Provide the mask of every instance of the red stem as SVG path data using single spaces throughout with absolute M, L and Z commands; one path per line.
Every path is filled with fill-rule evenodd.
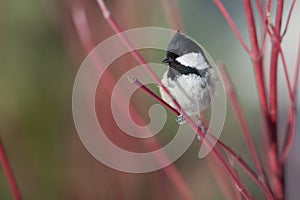
M 10 187 L 12 193 L 15 200 L 20 200 L 22 199 L 21 194 L 19 189 L 15 178 L 11 167 L 8 160 L 4 147 L 3 147 L 1 139 L 0 140 L 0 158 L 3 168 L 5 174 Z
M 170 93 L 168 89 L 161 83 L 161 81 L 154 71 L 151 68 L 148 64 L 147 62 L 141 55 L 132 45 L 128 40 L 122 33 L 122 31 L 120 27 L 115 20 L 111 14 L 103 0 L 97 0 L 97 1 L 105 19 L 114 31 L 115 33 L 119 33 L 118 35 L 127 48 L 131 51 L 131 53 L 138 62 L 142 64 L 150 75 L 151 75 L 155 82 L 159 84 L 159 85 L 164 91 L 171 99 L 177 108 L 180 108 L 179 104 L 177 102 L 174 98 Z M 180 110 L 182 109 L 177 109 Z
M 250 1 L 248 0 L 244 0 L 244 3 L 249 30 L 251 46 L 252 46 L 252 57 L 255 75 L 258 92 L 259 101 L 261 105 L 262 109 L 263 119 L 266 126 L 269 139 L 271 145 L 273 144 L 272 140 L 273 136 L 270 128 L 269 117 L 267 100 L 266 93 L 264 77 L 262 61 L 262 57 L 261 57 L 258 45 L 256 30 L 253 14 Z M 273 151 L 276 149 L 272 150 Z M 275 153 L 276 155 L 276 150 Z
M 273 67 L 273 72 L 271 66 L 271 73 L 270 78 L 271 82 L 270 89 L 270 107 L 272 103 L 273 104 L 270 110 L 270 115 L 268 110 L 266 94 L 263 74 L 262 61 L 261 57 L 258 59 L 253 60 L 253 63 L 256 76 L 260 102 L 262 106 L 263 110 L 264 120 L 267 127 L 268 138 L 269 142 L 269 156 L 268 156 L 271 169 L 272 178 L 272 182 L 274 189 L 277 198 L 282 199 L 284 195 L 283 188 L 283 172 L 279 165 L 278 160 L 278 149 L 276 128 L 277 110 L 277 88 L 273 86 L 276 85 L 277 78 L 273 73 L 277 74 L 277 67 L 278 49 L 277 49 L 272 52 L 272 62 L 276 63 Z M 254 58 L 258 58 L 259 54 L 258 55 L 259 50 L 257 40 L 257 34 L 254 19 L 253 13 L 250 0 L 244 0 L 244 3 L 246 14 L 249 30 L 250 35 L 250 39 Z M 280 28 L 282 8 L 283 6 L 281 0 L 279 0 L 277 12 L 276 21 L 277 29 Z M 277 48 L 273 44 L 273 49 Z M 276 67 L 276 70 L 274 70 L 274 66 Z M 276 96 L 275 94 L 271 92 L 275 92 Z M 276 55 L 274 52 L 277 52 Z
M 295 104 L 292 102 L 290 106 L 289 114 L 290 112 L 289 118 L 286 134 L 283 150 L 281 155 L 280 164 L 283 165 L 284 165 L 287 158 L 289 152 L 292 146 L 295 133 Z M 298 54 L 295 69 L 293 87 L 293 93 L 295 99 L 297 94 L 296 95 L 298 84 L 296 83 L 298 83 L 300 68 L 300 38 L 299 36 Z
M 232 169 L 237 176 L 238 176 L 238 173 L 236 169 L 234 161 L 232 156 L 231 156 L 227 159 L 229 159 L 229 163 Z M 238 200 L 242 200 L 243 199 L 240 193 L 236 191 L 236 199 Z
M 228 179 L 228 175 L 227 174 L 224 170 L 219 164 L 219 163 L 213 155 L 209 155 L 204 159 L 206 159 L 208 166 L 213 175 L 216 182 L 218 183 L 219 187 L 223 194 L 226 200 L 231 200 L 235 198 L 235 193 L 240 196 L 242 197 L 241 193 L 235 189 L 234 182 L 232 185 L 232 180 L 230 179 Z M 228 163 L 230 162 L 228 161 L 227 161 Z
M 221 141 L 213 137 L 213 135 L 209 134 L 208 134 L 210 137 L 210 139 L 216 140 L 217 144 L 223 148 L 230 156 L 232 156 L 245 171 L 253 180 L 264 192 L 267 196 L 268 199 L 274 199 L 271 191 L 266 184 L 262 176 L 258 177 L 256 174 L 246 162 L 232 150 L 225 144 Z M 140 86 L 144 86 L 139 88 L 141 88 L 141 89 L 156 100 L 164 105 L 171 111 L 175 114 L 178 115 L 178 111 L 173 108 L 170 106 L 163 100 L 148 88 L 144 85 L 137 79 L 132 83 L 134 83 Z M 198 133 L 199 129 L 197 129 L 197 133 L 201 138 L 201 133 Z
M 285 163 L 285 162 L 287 158 L 289 152 L 292 146 L 295 133 L 295 107 L 293 103 L 291 103 L 289 111 L 289 119 L 287 127 L 285 140 L 284 145 L 281 156 L 280 160 L 280 164 L 283 168 Z
M 265 179 L 260 179 L 256 174 L 243 159 L 239 156 L 227 146 L 223 143 L 220 141 L 218 141 L 218 144 L 238 162 L 239 164 L 247 173 L 252 179 L 262 190 L 265 194 L 268 200 L 269 199 L 275 199 L 273 196 L 273 195 L 270 188 L 268 186 L 264 180 Z
M 251 135 L 252 135 L 248 126 L 246 119 L 244 115 L 240 104 L 236 93 L 232 82 L 225 67 L 221 66 L 219 69 L 222 76 L 222 78 L 225 84 L 227 95 L 229 96 L 231 105 L 233 108 L 237 119 L 241 127 L 242 131 L 243 134 L 249 150 L 252 157 L 257 170 L 259 174 L 260 178 L 264 179 L 264 175 L 262 167 L 260 162 L 259 157 L 257 152 Z
M 232 179 L 235 185 L 237 190 L 246 198 L 244 199 L 253 199 L 253 198 L 249 193 L 245 187 L 244 187 L 239 178 L 234 172 L 231 168 L 226 162 L 224 158 L 223 158 L 221 154 L 217 149 L 218 148 L 213 148 L 211 142 L 209 138 L 205 144 L 204 142 L 204 145 L 208 145 L 208 147 L 212 148 L 212 152 L 221 163 L 229 175 Z M 197 134 L 203 139 L 205 136 L 196 125 L 193 125 L 193 129 L 197 128 Z M 186 118 L 187 116 L 183 116 L 187 119 L 188 122 L 192 123 L 189 118 Z M 219 144 L 224 144 L 220 142 L 222 141 L 217 140 L 218 145 Z M 228 148 L 225 144 L 224 146 Z M 185 115 L 185 113 L 182 114 Z M 211 136 L 210 138 L 212 138 Z
M 278 156 L 277 154 L 278 150 L 277 133 L 277 117 L 278 119 L 277 109 L 278 105 L 277 104 L 277 84 L 278 60 L 278 56 L 279 52 L 278 45 L 274 44 L 273 43 L 271 52 L 270 75 L 270 119 L 271 125 L 273 132 L 274 145 L 276 145 L 276 158 L 277 166 L 272 169 L 274 175 L 273 187 L 274 185 L 274 191 L 277 197 L 277 198 L 282 199 L 284 198 L 283 177 L 283 167 L 280 166 L 278 162 L 279 162 Z M 275 36 L 280 42 L 280 37 L 281 25 L 282 21 L 283 5 L 284 1 L 282 0 L 278 0 L 277 3 L 277 8 L 275 22 Z
M 265 17 L 266 17 L 263 10 L 261 3 L 261 1 L 260 0 L 256 0 L 256 4 L 261 18 L 261 20 L 264 25 L 265 21 Z
M 289 25 L 291 16 L 295 6 L 296 2 L 296 0 L 293 0 L 293 1 L 289 10 L 288 15 L 287 21 L 283 32 L 280 38 L 282 39 L 280 40 L 282 40 L 286 33 Z
M 216 5 L 219 9 L 227 21 L 231 28 L 235 34 L 237 38 L 240 42 L 243 47 L 248 54 L 250 55 L 251 52 L 250 51 L 246 43 L 242 37 L 232 18 L 230 16 L 226 9 L 220 0 L 214 0 L 214 1 Z
M 268 29 L 268 34 L 269 34 L 271 38 L 273 43 L 276 44 L 283 64 L 284 74 L 285 72 L 285 77 L 287 82 L 288 92 L 290 99 L 291 102 L 294 102 L 294 97 L 293 93 L 290 79 L 288 74 L 287 65 L 283 51 L 281 47 L 280 40 L 279 41 L 280 36 L 276 33 L 275 29 L 271 24 L 270 27 L 272 29 L 273 33 Z
M 298 40 L 298 44 L 299 42 L 298 47 L 298 52 L 296 64 L 294 76 L 293 89 L 294 97 L 296 97 L 296 93 L 297 91 L 299 78 L 300 68 L 300 34 Z
M 176 115 L 180 115 L 180 112 L 179 112 L 174 108 L 171 106 L 166 102 L 154 93 L 147 87 L 141 83 L 138 79 L 134 77 L 131 77 L 129 78 L 130 82 L 131 82 L 137 85 L 148 94 L 154 99 L 163 105 L 171 111 Z
M 274 44 L 272 44 L 271 58 L 270 69 L 270 89 L 269 93 L 270 97 L 270 114 L 272 125 L 273 126 L 275 131 L 277 128 L 277 81 L 278 61 L 278 56 L 279 52 L 278 50 L 278 46 Z M 282 19 L 283 5 L 283 0 L 278 0 L 277 3 L 277 9 L 275 23 L 275 32 L 274 36 L 276 37 L 280 37 L 280 32 Z M 280 38 L 276 38 L 279 40 L 280 42 Z M 276 134 L 277 130 L 275 133 Z

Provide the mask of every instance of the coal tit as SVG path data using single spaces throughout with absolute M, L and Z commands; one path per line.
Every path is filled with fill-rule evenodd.
M 164 74 L 161 81 L 164 86 L 168 89 L 170 93 L 176 100 L 184 112 L 189 116 L 196 116 L 200 119 L 200 112 L 208 107 L 214 95 L 217 78 L 212 67 L 213 63 L 208 59 L 208 55 L 203 48 L 198 45 L 192 40 L 178 31 L 173 37 L 170 42 L 166 53 L 166 57 L 162 62 L 168 64 L 168 69 Z M 160 92 L 162 99 L 175 108 L 175 106 L 171 98 L 170 98 L 160 86 Z M 185 120 L 181 114 L 177 120 L 179 124 L 183 124 Z

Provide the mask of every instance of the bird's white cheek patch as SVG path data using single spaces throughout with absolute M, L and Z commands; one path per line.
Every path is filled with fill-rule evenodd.
M 184 55 L 177 58 L 176 59 L 179 63 L 185 66 L 193 67 L 199 70 L 205 69 L 209 68 L 209 66 L 207 62 L 205 60 L 202 54 L 201 53 L 197 53 L 191 52 L 193 53 L 184 54 Z

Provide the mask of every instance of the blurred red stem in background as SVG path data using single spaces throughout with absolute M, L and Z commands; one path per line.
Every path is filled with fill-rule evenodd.
M 294 76 L 293 88 L 294 102 L 291 102 L 289 112 L 289 119 L 286 131 L 285 132 L 285 137 L 284 144 L 280 160 L 280 164 L 283 166 L 287 158 L 289 152 L 292 146 L 295 133 L 295 108 L 295 100 L 297 96 L 298 83 L 299 79 L 300 67 L 300 36 L 298 39 L 298 52 L 295 69 Z
M 270 27 L 272 29 L 272 33 L 268 28 L 267 31 L 271 38 L 273 43 L 277 46 L 279 53 L 280 56 L 283 64 L 284 74 L 285 72 L 285 78 L 287 82 L 288 92 L 290 99 L 291 102 L 294 102 L 294 97 L 293 93 L 290 79 L 288 74 L 287 65 L 284 54 L 283 53 L 280 42 L 280 37 L 273 26 L 271 24 Z
M 293 12 L 295 6 L 296 0 L 293 0 L 293 1 L 289 10 L 287 19 L 285 27 L 282 34 L 281 33 L 280 40 L 282 40 L 286 33 L 289 25 L 291 16 Z
M 15 178 L 11 167 L 8 160 L 4 147 L 0 138 L 0 157 L 1 163 L 3 167 L 3 170 L 7 178 L 7 180 L 8 182 L 13 195 L 14 200 L 20 200 L 22 199 L 21 194 L 19 189 Z
M 247 45 L 245 41 L 242 37 L 232 18 L 230 16 L 226 9 L 220 0 L 214 0 L 215 3 L 227 21 L 237 38 L 247 53 L 250 54 L 251 52 Z
M 275 130 L 274 134 L 277 134 L 277 106 L 278 108 L 277 101 L 277 81 L 278 61 L 278 55 L 279 53 L 278 46 L 273 43 L 272 46 L 271 54 L 270 73 L 270 89 L 269 93 L 270 97 L 270 116 L 272 128 Z M 276 40 L 280 41 L 280 33 L 282 20 L 283 6 L 283 0 L 278 0 L 277 3 L 277 7 L 275 23 L 274 32 L 273 36 L 276 37 Z
M 219 67 L 219 70 L 222 76 L 222 78 L 224 82 L 227 94 L 230 100 L 231 106 L 232 106 L 235 113 L 237 119 L 241 127 L 244 137 L 253 160 L 257 170 L 260 177 L 260 178 L 264 179 L 264 175 L 262 167 L 260 162 L 259 157 L 254 144 L 249 127 L 248 126 L 246 119 L 244 115 L 235 90 L 228 73 L 223 65 Z

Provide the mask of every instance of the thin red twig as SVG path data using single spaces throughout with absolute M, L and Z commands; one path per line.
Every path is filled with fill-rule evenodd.
M 268 199 L 274 199 L 271 191 L 266 184 L 263 178 L 257 176 L 253 169 L 239 156 L 225 144 L 221 141 L 214 138 L 211 134 L 207 134 L 210 136 L 210 139 L 215 140 L 219 146 L 227 152 L 231 157 L 235 159 L 238 163 L 252 179 L 264 192 L 267 196 Z M 161 105 L 166 105 L 167 103 L 158 96 L 152 91 L 144 85 L 137 79 L 135 78 L 136 79 L 132 82 L 140 86 L 142 85 L 144 87 L 140 87 L 142 90 L 159 102 L 163 104 Z M 177 115 L 178 114 L 177 110 L 174 110 L 171 106 L 167 106 L 167 108 L 175 114 Z M 202 133 L 198 133 L 200 130 L 201 129 L 197 129 L 197 133 L 201 138 Z
M 137 78 L 133 77 L 129 77 L 129 81 L 137 85 L 143 90 L 147 93 L 154 99 L 163 105 L 171 111 L 176 115 L 180 115 L 180 112 L 179 112 L 174 108 L 168 104 L 168 103 L 163 100 L 149 89 L 149 88 L 142 84 Z
M 260 51 L 260 55 L 262 56 L 265 51 L 267 43 L 268 29 L 268 28 L 265 24 L 265 26 L 262 38 L 261 46 Z
M 231 106 L 232 106 L 235 113 L 237 119 L 241 127 L 244 137 L 253 160 L 260 177 L 264 179 L 264 175 L 262 167 L 260 162 L 259 157 L 254 144 L 249 127 L 248 126 L 246 119 L 244 115 L 240 104 L 236 93 L 232 82 L 225 67 L 223 65 L 219 67 L 219 68 L 222 78 L 225 84 L 227 94 L 230 99 Z
M 277 99 L 277 86 L 278 58 L 278 53 L 279 55 L 278 45 L 274 44 L 273 43 L 271 52 L 270 73 L 270 89 L 269 93 L 270 97 L 270 114 L 272 125 L 273 127 L 274 125 L 274 129 L 276 132 L 277 122 L 277 110 L 278 106 Z M 283 0 L 278 0 L 277 3 L 277 8 L 275 22 L 275 27 L 273 37 L 278 37 L 278 41 L 280 41 L 280 33 L 282 20 L 283 6 Z
M 72 11 L 72 15 L 76 30 L 77 30 L 79 37 L 80 40 L 86 52 L 89 53 L 91 49 L 95 46 L 91 36 L 91 32 L 87 21 L 86 15 L 84 11 L 81 7 L 77 7 L 79 8 L 74 8 Z M 187 185 L 185 181 L 178 171 L 176 167 L 173 165 L 169 165 L 169 166 L 163 169 L 169 179 L 183 199 L 189 199 L 191 200 L 196 199 L 189 187 Z M 109 84 L 103 84 L 105 88 L 108 92 L 113 90 L 107 87 L 114 86 L 116 82 L 111 74 L 109 74 L 105 77 L 107 77 L 107 81 L 109 81 Z M 154 138 L 153 143 L 149 142 L 145 142 L 145 143 L 150 149 L 154 146 L 156 147 L 160 147 L 161 145 Z M 95 66 L 101 66 L 101 64 L 98 57 L 96 57 L 93 61 L 95 62 Z M 133 115 L 136 116 L 138 121 L 141 121 L 137 112 L 133 109 L 132 108 Z M 160 159 L 168 159 L 167 155 L 160 155 L 163 157 L 157 157 L 158 161 L 160 161 Z M 118 106 L 121 108 L 124 106 Z
M 300 65 L 300 36 L 299 34 L 298 41 L 298 52 L 297 59 L 296 63 L 294 76 L 293 89 L 294 97 L 296 97 L 297 88 L 299 87 L 298 83 L 299 81 Z
M 288 77 L 287 68 L 284 56 L 281 48 L 280 41 L 281 40 L 280 35 L 282 20 L 283 8 L 284 0 L 278 0 L 277 3 L 277 7 L 275 21 L 275 26 L 273 30 L 273 36 L 271 37 L 275 44 L 273 43 L 271 52 L 270 73 L 270 123 L 273 134 L 272 133 L 273 144 L 275 151 L 271 157 L 275 159 L 274 164 L 275 165 L 271 165 L 271 169 L 273 173 L 273 181 L 272 181 L 274 188 L 275 193 L 277 198 L 282 199 L 284 196 L 284 180 L 283 175 L 284 173 L 282 164 L 280 165 L 277 152 L 278 152 L 277 131 L 277 120 L 278 116 L 277 112 L 278 108 L 277 101 L 277 84 L 278 62 L 278 54 L 280 54 L 283 62 L 286 79 L 288 83 L 288 87 L 291 100 L 293 106 L 293 97 L 291 91 L 290 82 Z
M 214 0 L 214 1 L 216 5 L 224 16 L 231 28 L 235 34 L 237 38 L 240 42 L 243 47 L 248 54 L 250 55 L 251 53 L 250 48 L 249 50 L 248 46 L 243 38 L 240 33 L 233 20 L 224 6 L 220 0 Z
M 295 133 L 295 108 L 294 103 L 291 103 L 289 111 L 289 119 L 287 127 L 286 135 L 283 149 L 281 154 L 280 161 L 280 165 L 283 167 L 287 158 L 289 152 L 292 146 Z
M 289 97 L 291 102 L 294 102 L 294 95 L 292 89 L 291 82 L 288 74 L 287 65 L 284 54 L 283 55 L 283 50 L 282 50 L 279 37 L 280 37 L 276 32 L 274 26 L 270 25 L 271 30 L 272 28 L 272 33 L 268 28 L 268 32 L 271 37 L 272 40 L 275 45 L 277 45 L 278 50 L 283 64 L 283 67 L 287 84 Z
M 230 154 L 235 155 L 236 155 L 231 149 L 208 133 L 206 133 L 210 136 L 203 145 L 209 145 L 207 146 L 211 148 L 212 152 L 221 163 L 232 179 L 235 185 L 237 190 L 246 198 L 244 199 L 253 199 L 253 198 L 249 193 L 245 187 L 244 187 L 239 178 L 234 172 L 229 165 L 230 164 L 227 164 L 225 160 L 220 153 L 217 148 L 213 148 L 211 143 L 211 139 L 212 139 L 216 140 L 218 144 L 222 146 L 225 150 L 230 152 Z M 197 130 L 197 134 L 199 135 L 202 140 L 205 136 L 197 126 L 193 123 L 192 122 L 188 116 L 183 112 L 183 115 L 189 123 L 191 125 L 192 123 L 192 128 Z M 244 163 L 240 166 L 245 167 L 246 167 L 247 170 L 251 168 L 248 168 L 246 163 Z M 251 178 L 251 174 L 248 170 L 247 172 L 248 172 L 250 176 Z M 259 186 L 261 186 L 261 183 L 258 183 Z M 237 159 L 240 157 L 236 156 Z
M 262 23 L 265 23 L 265 17 L 266 17 L 263 10 L 261 3 L 261 1 L 260 0 L 256 0 L 256 5 L 258 9 L 261 19 Z
M 247 21 L 249 29 L 250 40 L 252 48 L 252 57 L 255 75 L 257 86 L 258 91 L 259 101 L 261 105 L 264 118 L 263 118 L 266 125 L 267 131 L 269 135 L 270 139 L 272 137 L 271 135 L 271 131 L 269 122 L 268 105 L 267 101 L 265 84 L 264 77 L 262 61 L 262 59 L 259 48 L 258 43 L 255 24 L 252 10 L 250 1 L 248 0 L 244 0 L 244 4 L 246 13 Z
M 289 114 L 289 119 L 287 127 L 285 140 L 283 148 L 281 155 L 280 162 L 281 165 L 284 165 L 287 158 L 289 152 L 292 146 L 295 133 L 295 104 L 293 103 L 291 103 L 289 111 L 290 115 Z M 293 90 L 294 98 L 296 98 L 297 92 L 298 83 L 300 68 L 300 38 L 299 36 L 298 53 L 297 58 L 294 75 Z
M 252 58 L 256 77 L 258 90 L 260 101 L 263 111 L 266 120 L 268 117 L 268 106 L 267 102 L 266 91 L 264 81 L 264 76 L 262 66 L 262 59 L 259 48 L 256 30 L 255 21 L 254 23 L 254 18 L 251 6 L 251 2 L 248 0 L 244 0 L 244 4 L 246 13 L 247 21 L 249 29 L 250 39 L 251 47 L 252 45 L 251 58 Z
M 230 157 L 227 159 L 229 159 L 229 163 L 232 169 L 237 176 L 238 176 L 238 173 L 235 166 L 234 160 L 232 156 L 228 156 Z M 242 200 L 243 199 L 240 193 L 236 191 L 236 199 L 238 200 Z
M 138 51 L 136 51 L 136 50 L 128 40 L 122 33 L 122 31 L 120 27 L 115 20 L 111 14 L 103 0 L 97 0 L 98 4 L 105 19 L 114 31 L 116 33 L 118 33 L 118 35 L 127 48 L 131 51 L 131 53 L 138 62 L 142 64 L 150 75 L 151 75 L 155 82 L 159 84 L 159 85 L 164 91 L 172 100 L 176 107 L 176 108 L 180 108 L 179 104 L 177 102 L 174 98 L 170 93 L 168 89 L 163 85 L 158 77 Z M 177 109 L 180 110 L 182 109 Z
M 282 35 L 281 33 L 281 38 L 280 36 L 281 40 L 282 40 L 286 33 L 287 32 L 290 21 L 291 16 L 293 12 L 296 2 L 296 0 L 293 0 L 293 1 L 289 10 L 288 15 L 287 21 L 284 29 Z
M 0 158 L 3 168 L 3 170 L 6 176 L 7 180 L 9 184 L 9 186 L 13 195 L 14 200 L 20 200 L 22 199 L 20 191 L 18 187 L 18 185 L 14 176 L 12 169 L 10 165 L 4 148 L 2 142 L 0 138 Z
M 267 8 L 267 12 L 271 13 L 270 12 L 271 8 L 272 8 L 273 2 L 273 0 L 267 0 L 268 2 Z
M 219 164 L 218 160 L 212 155 L 208 155 L 205 159 L 206 159 L 208 166 L 213 175 L 216 182 L 218 183 L 219 187 L 223 194 L 225 199 L 227 200 L 231 200 L 235 198 L 235 193 L 241 196 L 242 196 L 240 192 L 236 190 L 234 183 L 232 185 L 232 180 L 230 179 L 228 179 L 228 175 L 227 174 L 224 170 Z M 227 161 L 228 163 L 230 162 L 228 161 Z

